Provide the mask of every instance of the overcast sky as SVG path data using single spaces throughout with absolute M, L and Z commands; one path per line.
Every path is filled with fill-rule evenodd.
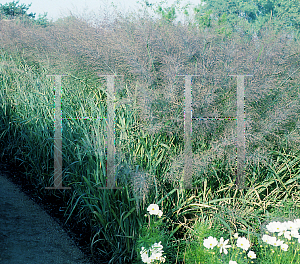
M 112 2 L 117 6 L 117 10 L 121 11 L 122 13 L 135 10 L 141 9 L 143 5 L 137 3 L 138 0 L 19 0 L 19 4 L 17 5 L 24 4 L 27 6 L 32 3 L 31 7 L 29 8 L 28 13 L 36 13 L 36 19 L 38 16 L 38 14 L 44 14 L 44 12 L 48 12 L 47 16 L 49 20 L 53 19 L 55 22 L 59 17 L 68 16 L 70 10 L 73 14 L 85 17 L 95 17 L 99 18 L 103 16 L 105 9 L 110 14 L 114 9 L 111 4 Z M 188 3 L 192 4 L 189 10 L 201 3 L 201 0 L 181 0 L 180 7 L 182 7 Z M 162 4 L 162 7 L 171 6 L 176 0 L 165 0 L 166 4 Z M 13 2 L 13 0 L 0 0 L 0 4 L 4 4 L 9 2 Z M 154 4 L 158 3 L 163 1 L 155 0 L 148 0 L 148 2 Z M 184 21 L 184 16 L 180 16 L 176 21 Z M 139 1 L 143 3 L 143 0 Z M 189 13 L 193 13 L 190 10 Z

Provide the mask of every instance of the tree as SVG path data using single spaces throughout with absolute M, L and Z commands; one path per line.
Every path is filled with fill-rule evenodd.
M 48 19 L 47 18 L 47 13 L 42 14 L 44 15 L 39 14 L 38 19 L 35 20 L 35 24 L 45 27 L 49 25 L 50 23 Z
M 203 2 L 194 8 L 194 21 L 198 26 L 200 28 L 215 27 L 216 32 L 221 33 L 225 33 L 225 35 L 230 35 L 232 31 L 240 31 L 241 27 L 245 30 L 242 32 L 246 34 L 250 37 L 254 37 L 258 36 L 261 29 L 268 23 L 278 32 L 280 30 L 290 31 L 293 35 L 298 36 L 300 33 L 300 0 L 251 0 L 247 1 L 241 0 L 207 0 L 207 2 Z M 179 9 L 179 3 L 181 0 L 177 0 L 171 7 L 162 8 L 161 5 L 167 1 L 162 1 L 154 11 L 155 13 L 160 15 L 162 19 L 169 22 L 173 22 L 177 16 L 176 14 Z M 148 0 L 144 0 L 146 7 L 150 7 L 153 11 L 153 4 L 149 4 Z M 185 16 L 189 16 L 189 15 L 186 9 L 188 5 L 180 9 L 184 11 Z
M 165 7 L 164 9 L 161 5 L 167 3 L 167 0 L 162 1 L 157 4 L 157 8 L 155 9 L 153 8 L 154 4 L 150 4 L 147 0 L 143 0 L 145 7 L 151 8 L 154 12 L 155 13 L 159 15 L 163 21 L 165 21 L 169 23 L 173 23 L 177 17 L 177 14 L 175 13 L 180 13 L 177 11 L 184 11 L 184 13 L 187 17 L 189 15 L 186 9 L 191 4 L 188 4 L 181 8 L 179 7 L 182 0 L 178 0 L 169 7 Z
M 15 2 L 14 0 L 13 2 L 7 3 L 4 5 L 0 4 L 0 9 L 1 15 L 5 17 L 7 19 L 14 19 L 17 17 L 23 16 L 26 15 L 29 17 L 27 18 L 35 18 L 35 14 L 32 13 L 28 14 L 26 14 L 27 11 L 31 5 L 30 3 L 27 8 L 25 4 L 18 6 L 16 5 L 20 2 L 19 1 Z
M 19 1 L 14 1 L 9 3 L 4 4 L 4 5 L 0 4 L 0 13 L 1 19 L 7 19 L 11 20 L 18 19 L 24 22 L 33 22 L 33 23 L 38 25 L 45 26 L 49 25 L 49 22 L 47 18 L 46 19 L 47 13 L 44 13 L 44 15 L 39 15 L 38 19 L 34 20 L 35 18 L 35 13 L 26 14 L 31 5 L 30 3 L 27 7 L 24 3 L 18 6 Z
M 224 18 L 226 17 L 227 24 L 235 29 L 240 23 L 242 23 L 247 26 L 250 31 L 258 32 L 267 22 L 271 21 L 277 29 L 282 29 L 300 32 L 300 0 L 253 0 L 249 1 L 237 0 L 208 0 L 206 4 L 194 9 L 195 15 L 195 20 L 202 26 L 211 26 L 212 18 L 215 18 L 215 24 L 219 23 L 219 21 L 223 19 L 223 24 L 225 23 Z M 210 23 L 207 23 L 208 19 Z M 203 21 L 207 21 L 204 24 Z

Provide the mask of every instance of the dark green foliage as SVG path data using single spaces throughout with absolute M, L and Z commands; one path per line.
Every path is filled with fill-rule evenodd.
M 25 4 L 18 6 L 16 5 L 20 2 L 18 1 L 16 2 L 14 1 L 9 3 L 3 4 L 5 5 L 0 4 L 0 11 L 1 15 L 8 19 L 14 19 L 17 17 L 23 16 L 27 14 L 28 18 L 35 18 L 35 13 L 26 14 L 27 11 L 31 5 L 30 3 L 27 8 Z
M 37 25 L 43 26 L 44 27 L 49 25 L 49 22 L 47 18 L 46 19 L 47 13 L 44 13 L 44 15 L 39 15 L 37 19 L 35 20 L 35 13 L 26 14 L 31 5 L 30 3 L 27 7 L 25 4 L 18 5 L 19 1 L 14 1 L 9 3 L 4 4 L 4 5 L 0 4 L 0 14 L 2 19 L 7 19 L 11 20 L 18 19 L 23 21 L 24 22 L 32 22 Z
M 235 0 L 212 0 L 198 5 L 198 6 L 193 9 L 195 15 L 194 19 L 199 28 L 204 29 L 209 27 L 216 26 L 216 32 L 221 34 L 230 35 L 233 31 L 240 30 L 240 25 L 245 25 L 249 34 L 257 33 L 258 37 L 261 29 L 268 23 L 272 23 L 275 30 L 285 29 L 292 32 L 296 37 L 299 33 L 300 27 L 300 2 L 296 0 L 283 0 L 253 0 L 249 1 Z M 155 10 L 152 5 L 145 1 L 145 6 L 154 10 L 156 14 L 160 15 L 162 20 L 172 23 L 177 17 L 177 13 L 181 10 L 187 17 L 190 15 L 187 10 L 188 5 L 182 8 L 179 8 L 180 0 L 171 6 L 163 8 L 160 4 Z
M 258 31 L 268 22 L 272 22 L 276 28 L 285 28 L 294 31 L 299 31 L 300 27 L 300 2 L 295 0 L 290 1 L 268 0 L 254 0 L 250 1 L 232 0 L 213 0 L 205 2 L 207 4 L 194 9 L 196 19 L 200 26 L 204 26 L 209 27 L 214 19 L 216 24 L 225 23 L 232 27 L 236 27 L 240 23 L 247 23 L 252 30 Z

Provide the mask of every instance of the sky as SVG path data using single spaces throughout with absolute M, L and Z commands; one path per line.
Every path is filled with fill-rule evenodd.
M 27 6 L 32 3 L 31 7 L 28 9 L 27 13 L 36 13 L 36 18 L 38 18 L 38 14 L 44 14 L 44 12 L 48 12 L 47 16 L 49 20 L 53 19 L 54 22 L 60 17 L 68 16 L 70 11 L 77 16 L 84 17 L 88 17 L 92 20 L 93 18 L 100 19 L 100 21 L 104 14 L 104 10 L 106 10 L 110 17 L 114 17 L 113 14 L 114 7 L 110 4 L 113 3 L 121 13 L 134 10 L 143 9 L 143 5 L 137 3 L 138 0 L 19 0 L 18 5 L 24 4 Z M 190 14 L 192 14 L 192 8 L 200 4 L 202 0 L 181 0 L 180 7 L 182 7 L 188 3 L 188 2 L 192 4 L 190 8 L 188 9 Z M 163 7 L 171 6 L 176 0 L 165 0 L 166 4 L 162 4 L 162 8 Z M 0 4 L 5 4 L 14 1 L 12 0 L 0 0 Z M 148 0 L 149 3 L 154 4 L 158 3 L 163 1 L 155 0 Z M 179 21 L 184 22 L 184 17 L 182 14 L 176 21 L 177 22 Z M 154 17 L 158 16 L 150 12 Z M 138 1 L 143 2 L 143 0 Z

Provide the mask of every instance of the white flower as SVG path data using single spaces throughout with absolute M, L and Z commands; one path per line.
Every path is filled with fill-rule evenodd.
M 160 260 L 161 256 L 162 258 L 162 253 L 155 253 L 153 254 L 152 252 L 151 257 L 151 259 L 154 260 Z
M 143 262 L 146 263 L 151 263 L 152 260 L 151 257 L 147 256 L 150 254 L 147 254 L 151 251 L 149 250 L 145 250 L 144 246 L 143 248 L 142 246 L 142 251 L 140 252 L 142 259 Z
M 252 259 L 256 258 L 256 256 L 255 252 L 251 251 L 248 252 L 248 257 Z
M 294 229 L 292 230 L 291 231 L 291 236 L 295 237 L 296 238 L 300 238 L 300 236 L 298 230 L 299 229 Z
M 250 242 L 244 237 L 240 238 L 240 236 L 237 240 L 237 246 L 245 250 L 246 252 L 250 246 Z
M 285 251 L 287 251 L 288 247 L 288 245 L 286 244 L 281 244 L 281 249 Z
M 269 243 L 271 236 L 267 235 L 263 235 L 262 239 L 264 242 L 269 244 Z
M 294 222 L 288 221 L 281 224 L 281 229 L 278 234 L 278 236 L 280 236 L 283 234 L 285 235 L 283 236 L 289 240 L 291 239 L 291 231 L 288 231 L 288 229 L 291 230 L 295 229 L 297 226 Z M 275 225 L 274 226 L 275 228 Z
M 218 247 L 222 247 L 220 248 L 220 252 L 221 254 L 223 249 L 224 251 L 225 252 L 223 253 L 228 254 L 228 252 L 226 248 L 230 248 L 232 246 L 230 245 L 225 245 L 228 243 L 229 239 L 227 239 L 224 243 L 224 239 L 222 236 L 218 245 Z
M 299 230 L 300 227 L 300 219 L 295 219 L 294 222 Z
M 280 235 L 284 234 L 284 237 L 290 240 L 291 238 L 291 231 L 283 230 L 283 231 L 278 233 L 278 236 L 282 236 Z
M 273 242 L 269 244 L 271 244 L 271 245 L 275 246 L 279 246 L 283 244 L 283 240 L 282 242 L 279 238 L 277 241 L 275 237 L 274 236 L 275 239 L 271 241 Z
M 284 224 L 286 228 L 286 229 L 290 230 L 297 229 L 297 224 L 296 223 L 291 221 L 286 221 L 288 222 L 284 222 Z
M 209 237 L 206 239 L 204 239 L 204 243 L 203 244 L 206 248 L 211 249 L 213 249 L 218 243 L 217 239 L 212 237 L 211 235 L 210 237 Z
M 283 232 L 281 231 L 285 230 L 285 225 L 279 222 L 271 222 L 265 227 L 267 228 L 269 232 Z
M 147 212 L 148 210 L 149 214 L 154 215 L 158 215 L 159 217 L 159 219 L 162 215 L 163 213 L 160 209 L 159 211 L 159 206 L 156 204 L 150 204 L 148 208 L 147 207 Z
M 229 261 L 229 264 L 237 264 L 237 262 L 235 261 Z
M 159 206 L 156 204 L 150 204 L 148 208 L 147 207 L 147 211 L 148 211 L 150 215 L 158 215 L 159 211 Z
M 160 251 L 163 252 L 162 248 L 164 247 L 161 245 L 161 241 L 158 243 L 154 243 L 152 246 L 152 251 L 156 251 L 156 252 Z
M 159 260 L 162 256 L 163 252 L 162 248 L 163 250 L 163 246 L 161 245 L 161 241 L 158 243 L 154 243 L 152 246 L 151 253 L 152 251 L 151 258 L 154 260 Z
M 238 236 L 238 233 L 235 233 L 234 235 L 234 239 L 235 237 L 237 240 Z
M 163 257 L 162 256 L 159 260 L 164 263 L 165 262 L 165 258 Z
M 150 263 L 154 261 L 155 260 L 159 260 L 163 262 L 165 262 L 165 258 L 163 256 L 162 258 L 163 250 L 162 251 L 163 246 L 161 244 L 161 242 L 157 243 L 154 243 L 150 249 L 146 251 L 144 247 L 142 247 L 142 251 L 140 252 L 142 259 L 143 262 L 146 263 Z M 151 255 L 149 258 L 149 254 L 151 251 Z
M 145 263 L 151 263 L 152 261 L 152 259 L 147 256 L 149 255 L 145 254 L 140 255 L 142 256 L 142 261 Z
M 163 213 L 160 209 L 158 213 L 159 218 L 161 218 L 161 217 Z
M 142 254 L 146 252 L 147 250 L 146 251 L 144 247 L 140 248 L 142 249 L 140 253 Z
M 271 235 L 268 239 L 267 243 L 271 245 L 274 245 L 272 244 L 276 243 L 276 237 L 271 237 Z
M 274 225 L 275 222 L 271 222 L 267 225 L 266 226 L 266 227 L 268 231 L 273 233 L 274 231 L 275 226 Z
M 284 237 L 288 239 L 289 240 L 291 240 L 291 232 L 289 231 L 284 231 L 283 234 L 284 232 Z

